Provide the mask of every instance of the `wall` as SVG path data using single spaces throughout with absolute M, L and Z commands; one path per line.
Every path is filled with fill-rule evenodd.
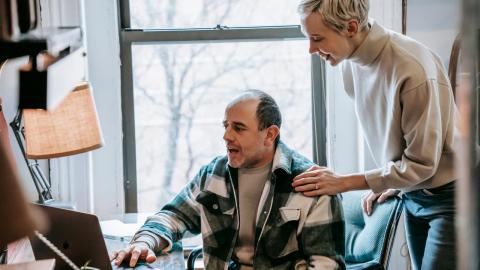
M 91 152 L 70 157 L 52 160 L 51 173 L 56 193 L 59 198 L 74 205 L 77 210 L 95 213 L 101 218 L 112 214 L 124 212 L 122 141 L 122 134 L 120 100 L 120 76 L 119 45 L 116 6 L 116 1 L 74 0 L 52 0 L 48 1 L 44 0 L 45 4 L 43 12 L 49 13 L 49 25 L 81 25 L 83 30 L 84 45 L 87 53 L 87 76 L 92 88 L 104 141 L 104 147 Z
M 119 45 L 117 10 L 117 1 L 82 0 L 86 35 L 86 44 L 89 61 L 88 65 L 90 82 L 94 90 L 94 94 L 105 143 L 104 147 L 92 153 L 92 167 L 91 174 L 95 182 L 93 196 L 93 211 L 101 217 L 124 212 L 123 165 L 122 148 L 123 150 L 121 102 Z

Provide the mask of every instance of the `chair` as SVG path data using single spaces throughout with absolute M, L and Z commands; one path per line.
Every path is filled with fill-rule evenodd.
M 375 204 L 373 212 L 371 216 L 367 216 L 363 211 L 361 205 L 361 196 L 364 191 L 354 191 L 343 193 L 342 205 L 344 210 L 345 226 L 346 235 L 345 238 L 345 260 L 347 269 L 354 270 L 360 269 L 367 270 L 380 270 L 387 269 L 391 249 L 397 226 L 402 210 L 402 202 L 400 198 L 396 197 L 391 198 L 381 204 Z
M 450 57 L 449 59 L 448 74 L 451 84 L 454 97 L 455 97 L 456 93 L 457 81 L 457 71 L 460 58 L 461 42 L 461 34 L 458 34 L 455 39 L 452 45 Z
M 201 246 L 200 246 L 193 249 L 188 256 L 187 263 L 187 270 L 195 270 L 195 260 L 201 256 L 203 251 Z

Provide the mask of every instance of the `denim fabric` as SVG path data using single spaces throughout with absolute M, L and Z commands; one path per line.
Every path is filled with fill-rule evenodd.
M 445 185 L 433 189 L 412 191 L 403 195 L 404 202 L 405 218 L 406 236 L 413 265 L 413 269 L 423 270 L 432 269 L 438 270 L 447 269 L 456 269 L 455 228 L 455 180 Z

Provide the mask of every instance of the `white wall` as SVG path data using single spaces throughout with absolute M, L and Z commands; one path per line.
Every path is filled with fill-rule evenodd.
M 105 143 L 104 147 L 92 153 L 92 169 L 91 173 L 94 180 L 93 201 L 93 211 L 101 217 L 116 213 L 124 213 L 124 191 L 123 187 L 122 130 L 121 98 L 119 44 L 117 6 L 115 1 L 82 0 L 86 43 L 89 62 L 88 66 L 90 82 L 93 88 L 100 122 L 102 128 Z

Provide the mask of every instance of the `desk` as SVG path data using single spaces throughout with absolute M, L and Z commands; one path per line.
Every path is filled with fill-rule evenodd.
M 146 266 L 142 266 L 134 268 L 122 267 L 116 269 L 151 269 L 155 268 L 158 269 L 185 270 L 185 264 L 182 249 L 180 245 L 176 245 L 175 250 L 169 254 L 161 255 L 157 256 L 157 260 L 152 264 L 150 265 L 151 267 Z M 11 264 L 30 262 L 35 261 L 28 237 L 20 240 L 13 243 L 9 244 L 8 263 Z M 107 248 L 109 254 L 118 249 L 125 247 L 129 243 L 117 240 L 109 239 L 105 239 L 106 244 Z M 20 268 L 25 270 L 31 268 Z
M 157 256 L 157 260 L 149 266 L 160 269 L 177 270 L 184 270 L 185 268 L 184 251 L 181 243 L 175 243 L 171 252 L 167 254 L 162 254 Z M 139 228 L 145 221 L 147 217 L 152 214 L 140 213 L 127 213 L 129 214 L 124 214 L 114 215 L 107 218 L 111 219 L 118 220 L 128 225 L 137 224 Z M 116 250 L 123 248 L 129 244 L 130 238 L 124 237 L 117 237 L 105 236 L 105 240 L 107 248 L 109 254 L 111 254 Z M 144 266 L 136 267 L 136 269 L 152 269 L 147 265 Z M 192 241 L 201 240 L 200 236 Z M 133 269 L 131 268 L 118 268 L 121 269 Z M 189 242 L 187 239 L 187 243 Z
M 55 260 L 53 259 L 46 259 L 48 260 L 43 260 L 28 262 L 23 263 L 13 264 L 0 265 L 0 270 L 53 270 L 54 268 Z
M 154 263 L 147 265 L 141 265 L 138 267 L 133 268 L 125 267 L 120 267 L 116 269 L 150 269 L 154 268 L 157 269 L 180 270 L 185 270 L 185 261 L 183 255 L 183 250 L 180 245 L 176 245 L 173 251 L 167 254 L 158 255 L 157 259 Z M 128 245 L 128 242 L 117 240 L 105 238 L 107 249 L 109 254 L 111 254 L 115 251 Z
M 176 244 L 173 251 L 167 254 L 159 255 L 155 263 L 148 265 L 142 265 L 138 267 L 134 269 L 160 269 L 185 270 L 185 264 L 182 247 L 180 244 Z M 30 243 L 27 237 L 16 242 L 9 244 L 8 254 L 7 258 L 9 263 L 31 262 L 35 260 Z M 129 242 L 125 239 L 111 239 L 105 238 L 106 247 L 109 254 L 118 249 L 125 247 Z M 127 222 L 139 222 L 143 223 L 141 215 L 131 214 L 127 214 L 120 220 Z M 118 269 L 133 269 L 128 267 Z M 95 253 L 95 250 L 91 251 Z

